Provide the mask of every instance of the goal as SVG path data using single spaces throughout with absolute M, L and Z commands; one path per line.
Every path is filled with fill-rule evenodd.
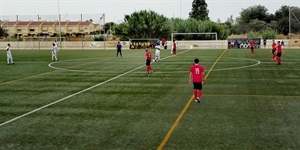
M 176 40 L 176 41 L 178 44 L 178 48 L 181 49 L 210 49 L 223 48 L 223 43 L 218 42 L 217 39 L 218 38 L 217 33 L 213 32 L 211 33 L 172 33 L 171 36 L 171 41 Z
M 21 48 L 28 49 L 50 49 L 52 45 L 56 40 L 57 42 L 57 43 L 60 48 L 64 48 L 65 44 L 65 40 L 63 36 L 61 39 L 61 41 L 60 43 L 59 37 L 23 37 L 23 42 L 20 46 Z

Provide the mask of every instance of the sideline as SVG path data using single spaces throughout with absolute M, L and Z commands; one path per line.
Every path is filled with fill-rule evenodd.
M 0 124 L 0 128 L 1 127 L 5 125 L 10 123 L 27 116 L 36 112 L 43 109 L 58 103 L 70 98 L 78 95 L 85 92 L 95 88 L 99 86 L 114 80 L 128 74 L 137 70 L 143 67 L 145 67 L 145 65 L 143 65 L 136 68 L 121 74 L 107 80 L 90 87 L 82 90 L 80 91 L 65 97 L 48 104 L 40 107 L 24 114 L 16 117 L 7 121 L 4 122 Z M 168 56 L 161 59 L 162 60 L 169 58 L 175 56 Z M 186 50 L 179 53 L 177 54 L 181 54 L 189 51 L 190 50 Z
M 162 150 L 166 144 L 173 132 L 178 125 L 181 120 L 183 117 L 183 116 L 191 104 L 193 100 L 194 96 L 193 93 L 191 97 L 189 100 L 182 111 L 181 112 L 169 130 L 163 140 L 158 147 L 157 150 Z M 203 85 L 204 83 L 214 68 L 219 60 L 220 60 L 227 50 L 226 48 L 214 63 L 210 69 L 205 77 L 205 81 L 204 80 Z

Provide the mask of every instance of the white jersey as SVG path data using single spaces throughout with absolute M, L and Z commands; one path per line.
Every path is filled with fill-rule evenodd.
M 160 60 L 160 46 L 158 45 L 156 45 L 155 48 L 156 49 L 155 54 L 155 59 L 153 60 L 157 61 Z
M 54 43 L 56 48 L 56 52 L 59 52 L 59 48 L 57 42 Z
M 11 53 L 11 50 L 9 46 L 7 46 L 6 49 L 6 53 L 9 54 Z
M 158 45 L 156 45 L 155 48 L 156 50 L 160 50 L 160 46 Z
M 6 47 L 7 60 L 7 64 L 14 64 L 12 55 L 11 50 L 9 46 Z
M 55 54 L 57 53 L 57 49 L 59 49 L 55 46 L 53 46 L 51 47 L 51 51 L 54 55 Z

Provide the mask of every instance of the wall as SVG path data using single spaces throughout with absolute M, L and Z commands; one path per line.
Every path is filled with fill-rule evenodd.
M 105 42 L 101 41 L 97 42 L 85 41 L 62 41 L 61 44 L 58 40 L 58 43 L 62 49 L 96 49 L 94 50 L 101 49 L 115 49 L 117 42 L 118 41 L 107 41 Z M 227 40 L 220 40 L 216 41 L 177 41 L 179 49 L 226 49 L 227 47 Z M 7 44 L 8 43 L 10 43 L 12 49 L 41 49 L 50 50 L 51 46 L 54 41 L 40 41 L 42 42 L 34 41 L 29 41 L 23 42 L 25 41 L 16 42 L 5 42 L 1 41 L 0 43 L 0 47 L 5 48 Z M 300 39 L 293 39 L 295 40 L 291 40 L 291 46 L 294 47 L 300 47 Z M 120 41 L 121 45 L 122 43 L 123 49 L 129 49 L 129 41 Z M 266 48 L 271 48 L 272 40 L 267 40 L 267 43 Z M 171 41 L 167 41 L 168 49 L 172 48 L 171 47 Z M 289 46 L 289 40 L 284 40 L 285 44 L 285 46 Z M 275 41 L 281 41 L 280 39 L 276 39 Z M 263 44 L 263 40 L 261 43 Z

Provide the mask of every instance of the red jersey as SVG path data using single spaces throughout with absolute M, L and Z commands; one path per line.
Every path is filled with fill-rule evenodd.
M 276 46 L 277 46 L 275 42 L 273 42 L 272 45 L 272 50 L 276 50 Z
M 146 60 L 151 60 L 151 54 L 148 50 L 148 52 L 146 52 Z
M 278 53 L 282 53 L 282 45 L 281 44 L 277 44 L 277 51 Z
M 192 81 L 195 82 L 203 82 L 203 76 L 204 70 L 203 66 L 199 65 L 200 64 L 196 64 L 190 67 L 190 72 L 192 75 Z
M 177 43 L 175 42 L 173 42 L 173 49 L 176 49 L 177 47 Z
M 162 44 L 165 44 L 166 41 L 163 37 L 162 40 Z
M 250 42 L 250 47 L 254 47 L 254 41 L 252 39 Z

